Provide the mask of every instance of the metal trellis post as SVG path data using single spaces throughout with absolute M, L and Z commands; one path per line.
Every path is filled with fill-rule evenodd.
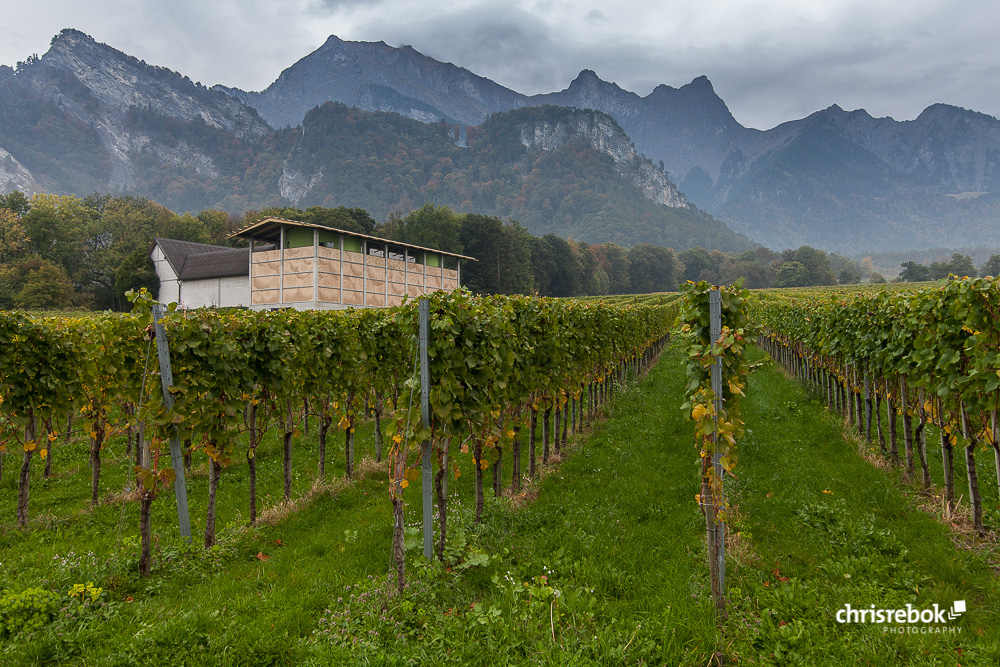
M 420 366 L 421 400 L 421 410 L 423 426 L 430 428 L 430 416 L 429 395 L 430 383 L 428 353 L 427 351 L 429 335 L 429 300 L 422 297 L 419 301 L 419 344 Z M 430 561 L 433 556 L 433 516 L 432 493 L 432 472 L 431 457 L 433 442 L 429 440 L 424 444 L 422 463 L 422 495 L 424 550 L 424 556 Z
M 191 530 L 183 458 L 176 425 L 171 425 L 170 449 L 172 466 L 175 473 L 174 487 L 175 491 L 180 531 L 183 538 L 189 543 L 191 542 Z M 172 410 L 174 403 L 174 398 L 168 389 L 173 383 L 168 341 L 162 322 L 165 312 L 164 306 L 160 304 L 153 304 L 153 310 L 154 326 L 164 402 L 167 410 Z
M 715 506 L 712 510 L 712 514 L 715 521 L 715 553 L 710 556 L 717 559 L 718 586 L 718 598 L 716 602 L 717 607 L 721 607 L 723 594 L 725 589 L 725 521 L 718 520 L 716 509 L 724 504 L 723 484 L 724 478 L 724 471 L 720 461 L 721 457 L 717 446 L 713 458 L 714 473 L 719 482 L 719 496 L 714 498 Z M 715 441 L 717 445 L 719 440 L 718 419 L 722 405 L 722 361 L 720 355 L 715 355 L 711 375 L 712 390 L 714 395 L 715 419 Z M 710 333 L 713 346 L 721 335 L 721 295 L 719 287 L 715 287 L 710 292 Z

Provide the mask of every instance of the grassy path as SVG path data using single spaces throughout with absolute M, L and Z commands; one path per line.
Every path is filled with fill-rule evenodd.
M 9 467 L 0 489 L 0 590 L 53 589 L 64 594 L 73 584 L 91 581 L 103 588 L 98 605 L 66 605 L 54 625 L 0 641 L 0 664 L 162 665 L 499 664 L 590 664 L 707 665 L 720 643 L 731 664 L 997 665 L 1000 661 L 1000 587 L 984 556 L 955 548 L 944 526 L 914 507 L 909 489 L 861 458 L 823 407 L 771 368 L 753 374 L 744 410 L 748 431 L 730 493 L 737 508 L 728 568 L 732 613 L 722 636 L 717 631 L 707 588 L 703 520 L 693 500 L 698 484 L 692 426 L 679 411 L 684 380 L 680 360 L 668 353 L 646 379 L 620 395 L 604 420 L 524 497 L 489 503 L 482 526 L 473 525 L 470 457 L 462 457 L 463 476 L 454 481 L 448 567 L 421 565 L 418 547 L 410 551 L 408 595 L 390 597 L 385 586 L 390 564 L 389 506 L 382 473 L 372 467 L 352 484 L 317 495 L 275 524 L 245 530 L 245 464 L 224 471 L 219 504 L 223 538 L 216 550 L 183 549 L 171 533 L 173 505 L 167 498 L 155 503 L 159 548 L 155 575 L 146 581 L 134 576 L 134 550 L 116 550 L 120 505 L 110 504 L 85 512 L 86 469 L 40 486 L 32 511 L 48 516 L 27 533 L 14 529 Z M 970 609 L 954 624 L 961 634 L 908 635 L 884 633 L 879 625 L 838 625 L 834 616 L 840 607 L 948 605 L 964 598 Z M 261 453 L 261 495 L 273 509 L 280 490 L 280 446 L 273 440 Z M 316 464 L 306 437 L 296 451 L 296 493 L 305 494 Z M 201 517 L 206 477 L 197 474 L 190 483 L 194 517 Z M 110 488 L 124 480 L 126 463 L 108 466 Z M 123 540 L 134 539 L 136 507 L 129 504 Z M 359 431 L 359 459 L 371 437 Z M 407 490 L 411 503 L 420 498 L 419 483 Z M 420 505 L 412 505 L 406 518 L 417 522 Z M 335 462 L 338 439 L 328 447 Z M 330 464 L 331 478 L 343 472 Z
M 982 546 L 979 555 L 955 546 L 941 521 L 916 508 L 916 488 L 903 483 L 896 474 L 878 468 L 858 454 L 858 441 L 845 439 L 842 424 L 800 386 L 772 367 L 752 375 L 744 411 L 747 427 L 734 489 L 740 520 L 733 527 L 744 533 L 734 552 L 742 561 L 730 592 L 737 607 L 728 632 L 740 664 L 1000 665 L 1000 586 L 997 572 L 987 560 L 1000 561 L 997 544 Z M 946 634 L 898 634 L 898 626 L 836 623 L 836 612 L 847 604 L 857 608 L 942 607 L 950 607 L 955 600 L 966 600 L 969 612 L 948 626 Z

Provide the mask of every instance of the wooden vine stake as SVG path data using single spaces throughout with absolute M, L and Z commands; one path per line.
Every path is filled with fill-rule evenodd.
M 176 425 L 171 426 L 170 449 L 172 466 L 175 474 L 174 485 L 176 497 L 179 525 L 181 534 L 186 542 L 191 543 L 191 530 L 185 480 L 185 473 L 181 448 Z M 163 305 L 153 303 L 152 310 L 160 371 L 164 404 L 168 411 L 172 409 L 175 401 L 168 388 L 173 385 L 172 371 L 170 361 L 168 340 L 162 322 L 165 312 Z

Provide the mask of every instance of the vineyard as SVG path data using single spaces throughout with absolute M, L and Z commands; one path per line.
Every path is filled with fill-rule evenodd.
M 1000 382 L 999 288 L 992 280 L 959 280 L 919 289 L 750 292 L 691 284 L 681 294 L 571 301 L 437 293 L 427 300 L 427 330 L 422 334 L 417 302 L 396 309 L 331 312 L 188 311 L 154 316 L 148 296 L 136 294 L 134 314 L 61 319 L 0 312 L 0 509 L 0 614 L 0 655 L 11 664 L 164 664 L 330 664 L 329 660 L 367 663 L 586 664 L 700 664 L 750 658 L 764 664 L 834 664 L 855 655 L 844 647 L 860 641 L 871 664 L 925 664 L 922 657 L 994 665 L 998 656 L 995 527 L 1000 515 L 996 404 Z M 832 615 L 845 603 L 919 604 L 948 597 L 970 601 L 966 636 L 938 638 L 885 637 L 879 628 L 837 626 Z M 192 540 L 180 537 L 178 479 L 190 495 Z M 959 550 L 949 541 L 949 524 L 964 532 Z M 926 443 L 938 441 L 941 455 L 932 461 Z M 423 533 L 432 506 L 434 533 Z M 781 375 L 750 342 L 777 362 Z M 92 640 L 111 646 L 93 653 Z
M 355 423 L 361 413 L 372 412 L 376 426 L 376 463 L 383 458 L 382 416 L 398 412 L 387 446 L 393 502 L 397 509 L 397 548 L 402 549 L 402 495 L 411 480 L 410 448 L 425 446 L 437 461 L 438 497 L 441 526 L 446 525 L 445 475 L 449 472 L 452 440 L 462 454 L 471 454 L 476 470 L 476 517 L 482 515 L 484 472 L 492 467 L 494 491 L 499 494 L 505 446 L 512 451 L 514 492 L 520 480 L 519 431 L 527 424 L 533 437 L 541 413 L 543 466 L 584 416 L 580 400 L 587 391 L 586 406 L 600 405 L 627 370 L 647 364 L 666 337 L 673 315 L 666 309 L 569 304 L 530 298 L 475 299 L 461 292 L 452 297 L 442 293 L 431 299 L 430 373 L 435 382 L 428 388 L 432 419 L 421 423 L 416 375 L 416 309 L 361 310 L 333 316 L 319 311 L 237 312 L 194 311 L 167 315 L 161 322 L 168 337 L 174 382 L 159 395 L 160 368 L 150 368 L 153 324 L 149 315 L 111 316 L 94 320 L 34 320 L 13 314 L 0 320 L 3 446 L 23 453 L 18 488 L 17 523 L 28 525 L 31 465 L 36 453 L 51 466 L 50 445 L 59 439 L 58 424 L 78 415 L 78 426 L 89 435 L 93 504 L 97 505 L 102 447 L 111 434 L 124 431 L 135 454 L 145 515 L 166 481 L 174 481 L 177 472 L 159 464 L 166 439 L 184 439 L 188 458 L 198 453 L 208 458 L 209 500 L 203 545 L 215 544 L 215 493 L 223 471 L 236 457 L 245 458 L 250 477 L 248 520 L 252 526 L 257 520 L 256 453 L 263 433 L 275 427 L 283 436 L 286 502 L 291 499 L 291 465 L 295 432 L 309 413 L 315 418 L 319 435 L 318 476 L 325 476 L 327 438 L 334 423 L 343 435 L 346 478 L 353 476 Z M 149 312 L 148 296 L 137 294 L 138 310 Z M 528 475 L 534 478 L 537 456 L 531 447 Z M 142 571 L 148 575 L 148 554 L 144 553 Z M 442 529 L 439 552 L 443 553 L 446 532 Z M 141 527 L 147 548 L 149 526 Z M 400 588 L 405 583 L 400 555 Z
M 913 478 L 919 461 L 921 484 L 926 492 L 933 486 L 928 463 L 928 425 L 937 427 L 943 471 L 944 502 L 949 513 L 956 507 L 955 466 L 956 449 L 966 474 L 967 494 L 974 530 L 985 535 L 976 451 L 984 445 L 993 451 L 996 481 L 1000 484 L 1000 448 L 997 411 L 1000 406 L 1000 287 L 994 279 L 967 279 L 914 291 L 878 291 L 846 297 L 763 297 L 754 302 L 754 315 L 760 323 L 761 345 L 793 375 L 809 383 L 824 396 L 829 407 L 837 410 L 870 441 L 876 436 L 881 454 L 888 457 L 893 466 L 901 465 L 897 421 L 901 421 L 906 474 Z

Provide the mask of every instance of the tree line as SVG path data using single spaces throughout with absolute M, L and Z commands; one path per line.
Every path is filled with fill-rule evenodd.
M 145 198 L 128 195 L 94 194 L 84 197 L 37 194 L 29 198 L 18 190 L 0 197 L 0 308 L 125 310 L 127 305 L 124 294 L 130 288 L 159 286 L 148 254 L 152 239 L 157 236 L 204 243 L 223 243 L 228 232 L 239 223 L 239 219 L 223 211 L 207 210 L 196 215 L 179 215 Z
M 913 261 L 902 262 L 899 282 L 917 282 L 939 280 L 950 275 L 955 275 L 961 277 L 993 277 L 1000 276 L 1000 255 L 993 253 L 978 271 L 970 256 L 957 253 L 953 253 L 949 262 L 937 261 L 926 265 Z
M 405 216 L 399 211 L 391 212 L 383 223 L 377 223 L 361 209 L 349 209 L 364 217 L 364 224 L 349 228 L 341 212 L 348 209 L 310 208 L 272 208 L 246 213 L 248 220 L 272 215 L 380 236 L 384 238 L 471 256 L 479 260 L 462 265 L 462 283 L 474 292 L 485 294 L 531 294 L 562 297 L 634 294 L 673 291 L 688 281 L 730 284 L 742 278 L 747 288 L 792 287 L 859 283 L 880 277 L 872 271 L 871 261 L 857 261 L 808 246 L 777 252 L 761 246 L 735 254 L 695 247 L 680 251 L 651 244 L 639 244 L 626 248 L 613 243 L 591 244 L 550 234 L 535 237 L 517 221 L 479 214 L 453 212 L 449 207 L 427 204 Z
M 0 308 L 127 310 L 126 291 L 145 287 L 155 294 L 159 284 L 148 254 L 154 237 L 238 247 L 240 241 L 228 238 L 235 230 L 268 216 L 278 216 L 472 256 L 479 260 L 462 266 L 462 282 L 474 292 L 484 294 L 533 294 L 561 297 L 651 293 L 676 290 L 682 282 L 706 280 L 719 285 L 744 278 L 747 288 L 822 285 L 859 282 L 870 275 L 863 264 L 807 246 L 779 253 L 760 247 L 735 254 L 695 247 L 680 252 L 651 244 L 639 244 L 626 248 L 613 243 L 590 244 L 549 234 L 535 237 L 516 220 L 473 213 L 457 213 L 447 207 L 428 204 L 408 213 L 393 211 L 380 223 L 362 208 L 316 206 L 308 208 L 271 207 L 238 215 L 208 208 L 196 214 L 178 214 L 146 198 L 122 194 L 93 194 L 83 198 L 70 195 L 37 194 L 29 198 L 18 190 L 0 197 Z

